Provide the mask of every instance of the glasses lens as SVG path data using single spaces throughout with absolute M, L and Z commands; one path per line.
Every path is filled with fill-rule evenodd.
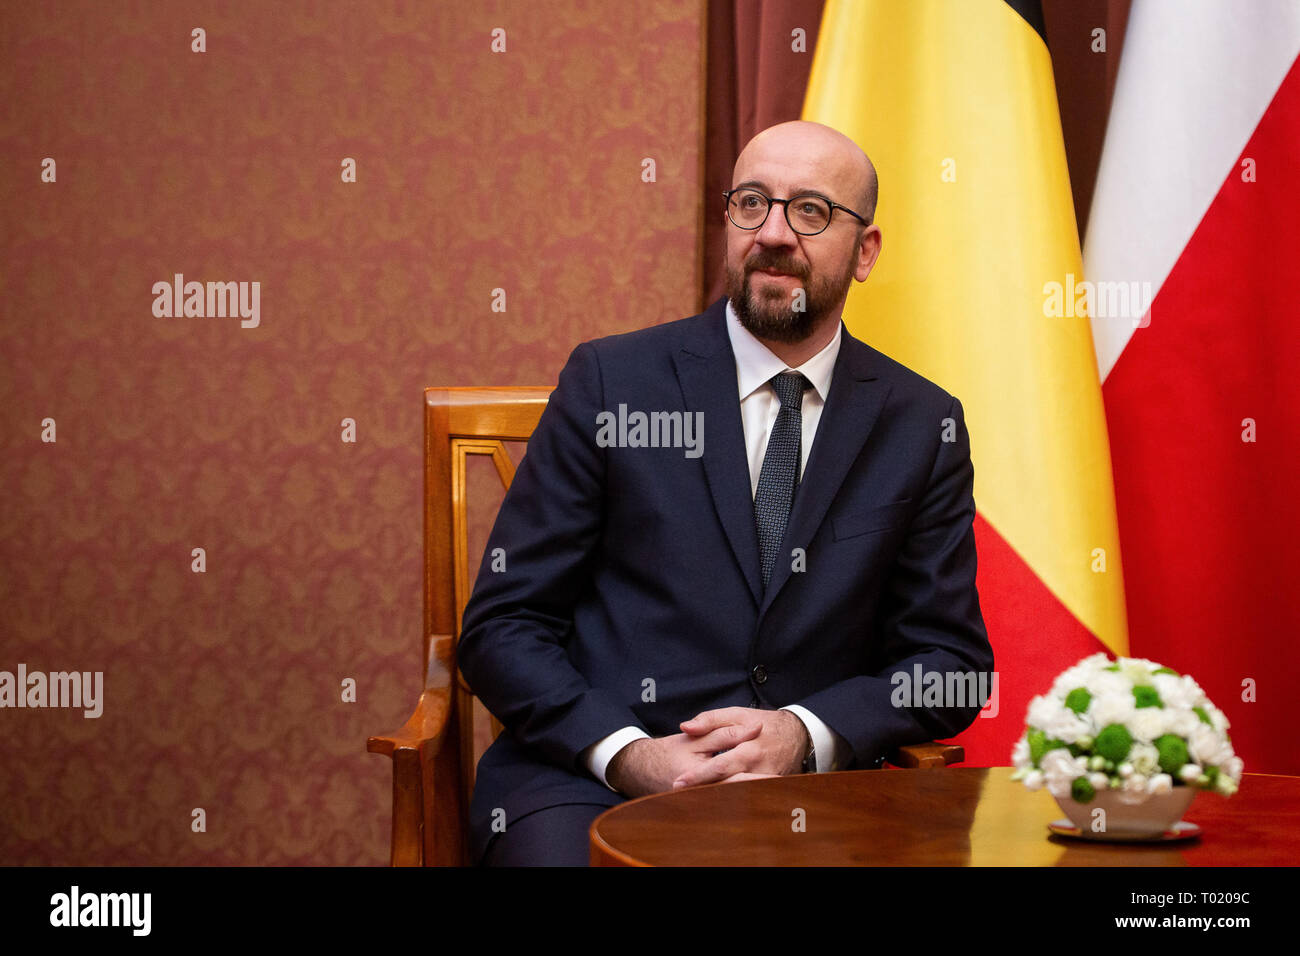
M 790 200 L 787 206 L 787 217 L 793 231 L 803 234 L 814 234 L 822 231 L 828 226 L 831 216 L 831 207 L 825 200 L 819 197 L 809 195 L 796 197 Z
M 736 225 L 742 228 L 756 228 L 764 222 L 769 206 L 768 197 L 757 191 L 744 189 L 732 193 L 728 205 L 728 212 L 731 219 Z

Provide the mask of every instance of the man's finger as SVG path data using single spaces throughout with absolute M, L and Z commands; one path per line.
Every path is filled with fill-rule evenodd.
M 727 783 L 776 777 L 780 776 L 779 774 L 747 772 L 743 772 L 729 776 L 720 782 Z
M 739 744 L 756 737 L 762 732 L 762 725 L 757 723 L 752 725 L 726 724 L 700 736 L 690 738 L 689 746 L 694 752 L 711 754 L 732 749 Z
M 682 722 L 679 726 L 683 732 L 693 735 L 703 734 L 725 725 L 746 722 L 741 718 L 754 716 L 755 711 L 751 708 L 729 707 L 702 712 L 688 721 Z
M 673 783 L 673 789 L 720 781 L 737 773 L 749 772 L 762 755 L 762 751 L 752 743 L 748 742 L 737 747 L 720 754 L 679 776 Z

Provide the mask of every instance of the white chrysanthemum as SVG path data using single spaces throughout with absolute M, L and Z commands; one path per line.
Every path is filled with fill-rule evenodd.
M 1200 705 L 1210 719 L 1211 723 L 1215 730 L 1221 734 L 1225 733 L 1230 726 L 1228 719 L 1224 713 L 1207 700 Z
M 1049 696 L 1035 696 L 1031 701 L 1028 709 L 1026 721 L 1030 726 L 1044 731 L 1050 722 L 1056 719 L 1061 712 L 1067 710 L 1062 702 Z
M 1216 791 L 1226 797 L 1230 797 L 1237 792 L 1238 786 L 1237 781 L 1220 773 L 1216 779 L 1214 787 Z
M 1072 757 L 1066 749 L 1058 748 L 1047 753 L 1040 762 L 1046 787 L 1056 797 L 1069 797 L 1074 780 L 1087 774 L 1085 763 L 1082 758 Z
M 1016 741 L 1011 754 L 1011 761 L 1012 765 L 1018 768 L 1028 767 L 1031 763 L 1030 754 L 1030 748 L 1027 739 L 1023 736 Z
M 1189 755 L 1200 765 L 1218 767 L 1233 756 L 1232 748 L 1224 738 L 1212 728 L 1200 722 L 1188 740 Z
M 1223 762 L 1219 767 L 1221 777 L 1225 775 L 1231 778 L 1234 782 L 1239 783 L 1244 767 L 1243 761 L 1238 756 L 1234 755 Z
M 1131 692 L 1126 690 L 1118 694 L 1095 697 L 1091 702 L 1088 712 L 1099 731 L 1110 724 L 1128 725 L 1136 710 Z
M 1168 720 L 1163 709 L 1158 707 L 1136 708 L 1127 726 L 1135 740 L 1147 742 L 1153 741 L 1168 732 Z
M 1175 734 L 1185 739 L 1189 738 L 1198 726 L 1206 726 L 1195 713 L 1189 710 L 1175 710 L 1167 712 L 1166 717 L 1168 724 L 1168 732 Z
M 1158 773 L 1150 777 L 1148 784 L 1148 792 L 1153 795 L 1170 792 L 1173 787 L 1172 777 L 1168 774 L 1164 773 Z
M 1152 671 L 1156 666 L 1150 661 L 1144 659 L 1122 658 L 1118 662 L 1119 672 L 1135 685 L 1150 685 L 1152 680 Z
M 1090 722 L 1080 717 L 1068 708 L 1060 708 L 1042 728 L 1049 739 L 1057 739 L 1067 744 L 1075 743 L 1082 737 L 1091 735 L 1095 732 Z
M 1195 782 L 1202 774 L 1202 768 L 1195 764 L 1189 763 L 1180 768 L 1178 776 L 1186 783 L 1191 784 Z
M 1102 670 L 1091 673 L 1086 679 L 1083 686 L 1088 690 L 1094 700 L 1101 697 L 1126 696 L 1131 700 L 1131 682 L 1122 675 L 1116 672 Z
M 1168 674 L 1157 674 L 1152 677 L 1153 684 L 1165 708 L 1184 710 L 1189 710 L 1195 703 L 1200 696 L 1182 677 L 1178 677 Z
M 1031 770 L 1025 777 L 1023 781 L 1026 788 L 1030 790 L 1037 790 L 1041 789 L 1044 783 L 1044 774 L 1039 770 Z
M 1126 804 L 1135 804 L 1143 802 L 1148 796 L 1148 778 L 1142 774 L 1134 773 L 1125 778 L 1118 795 L 1119 802 Z
M 1088 777 L 1088 781 L 1093 787 L 1095 791 L 1099 792 L 1108 789 L 1109 783 L 1109 778 L 1105 773 L 1099 772 L 1093 772 Z
M 1078 688 L 1086 688 L 1098 673 L 1106 673 L 1097 668 L 1090 666 L 1084 666 L 1084 662 L 1065 671 L 1056 678 L 1053 684 L 1053 693 L 1063 699 L 1072 691 Z
M 1115 772 L 1122 778 L 1127 778 L 1134 773 L 1134 766 L 1129 762 L 1126 761 L 1119 764 Z
M 1158 752 L 1155 746 L 1149 743 L 1141 742 L 1135 742 L 1130 750 L 1127 762 L 1131 764 L 1135 772 L 1148 776 L 1157 772 L 1159 764 L 1158 757 Z
M 1074 689 L 1082 686 L 1087 677 L 1087 672 L 1081 670 L 1077 667 L 1072 667 L 1063 672 L 1054 680 L 1049 695 L 1062 700 Z

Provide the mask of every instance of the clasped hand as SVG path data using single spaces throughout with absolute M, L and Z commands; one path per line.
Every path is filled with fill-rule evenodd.
M 790 711 L 735 707 L 706 711 L 679 725 L 682 733 L 658 738 L 644 738 L 631 742 L 614 757 L 605 773 L 611 785 L 631 797 L 701 784 L 755 779 L 799 772 L 809 745 L 808 733 L 802 721 Z

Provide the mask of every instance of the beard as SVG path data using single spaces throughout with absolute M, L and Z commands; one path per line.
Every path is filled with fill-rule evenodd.
M 851 256 L 841 274 L 820 276 L 809 283 L 809 268 L 779 251 L 761 251 L 751 257 L 738 268 L 728 263 L 726 279 L 726 293 L 743 327 L 758 338 L 785 343 L 802 342 L 841 301 L 853 279 L 854 263 Z M 753 272 L 766 269 L 775 270 L 799 279 L 805 295 L 802 309 L 795 309 L 795 296 L 783 289 L 773 287 L 757 292 L 752 288 L 751 279 Z

